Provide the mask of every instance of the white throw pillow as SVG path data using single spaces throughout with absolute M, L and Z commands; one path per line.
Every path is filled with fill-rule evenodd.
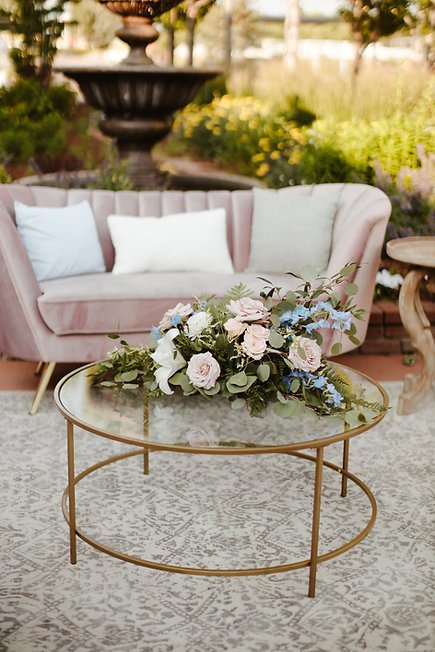
M 224 273 L 230 274 L 234 271 L 227 243 L 226 213 L 224 209 L 215 209 L 188 213 L 173 214 L 161 217 L 138 217 L 110 215 L 107 220 L 115 252 L 115 263 L 112 272 L 116 274 L 138 273 L 148 271 L 157 272 L 198 271 Z
M 332 229 L 339 198 L 337 194 L 319 197 L 283 194 L 276 191 L 253 188 L 253 214 L 250 257 L 247 271 L 281 273 L 290 272 L 297 273 L 305 264 L 313 265 L 320 273 L 325 271 L 329 262 L 332 239 Z
M 77 204 L 61 207 L 52 207 L 30 206 L 15 201 L 15 212 L 17 229 L 33 267 L 38 281 L 85 274 L 105 272 L 105 264 L 92 210 L 87 200 Z

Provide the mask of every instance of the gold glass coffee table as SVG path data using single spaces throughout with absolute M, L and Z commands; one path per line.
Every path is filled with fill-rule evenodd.
M 373 527 L 376 517 L 376 501 L 370 489 L 348 469 L 350 439 L 371 429 L 383 418 L 385 412 L 374 415 L 371 421 L 352 428 L 343 426 L 341 420 L 306 414 L 284 420 L 271 413 L 262 419 L 249 417 L 245 410 L 233 410 L 226 399 L 219 400 L 215 397 L 209 401 L 200 397 L 164 397 L 146 402 L 142 388 L 125 390 L 95 385 L 92 377 L 95 367 L 88 365 L 71 373 L 61 380 L 55 390 L 55 403 L 67 422 L 68 484 L 62 497 L 62 509 L 70 530 L 70 562 L 75 565 L 77 558 L 76 542 L 78 537 L 98 550 L 127 562 L 154 569 L 197 575 L 220 576 L 242 576 L 268 574 L 309 567 L 308 597 L 314 597 L 315 593 L 317 565 L 345 552 L 363 540 Z M 76 518 L 76 486 L 87 476 L 106 466 L 134 456 L 143 456 L 144 483 L 152 482 L 151 451 L 169 451 L 182 454 L 231 455 L 231 456 L 285 454 L 313 463 L 312 488 L 307 485 L 307 491 L 312 491 L 311 531 L 307 533 L 310 543 L 310 558 L 282 564 L 250 568 L 203 568 L 173 565 L 143 559 L 109 547 L 93 538 L 80 527 Z M 339 489 L 343 498 L 347 496 L 347 484 L 349 480 L 362 490 L 369 500 L 371 512 L 364 528 L 344 544 L 319 555 L 319 531 L 321 515 L 322 478 L 324 466 L 340 475 Z M 76 475 L 74 449 L 75 425 L 92 434 L 129 445 L 127 452 L 100 461 Z M 365 375 L 340 365 L 334 365 L 353 385 L 365 388 L 368 400 L 380 403 L 387 409 L 388 398 L 383 388 Z M 341 467 L 324 459 L 325 448 L 339 441 L 343 446 Z

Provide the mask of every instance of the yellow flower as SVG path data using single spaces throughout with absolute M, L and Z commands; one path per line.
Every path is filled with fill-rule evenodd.
M 270 157 L 273 160 L 278 160 L 281 156 L 280 152 L 276 150 L 275 150 L 271 152 Z
M 217 136 L 221 135 L 221 128 L 217 126 L 215 126 L 212 130 L 213 135 Z
M 251 161 L 254 163 L 261 162 L 265 160 L 265 154 L 263 153 L 259 153 L 252 156 Z
M 270 170 L 270 166 L 266 163 L 262 163 L 257 170 L 256 174 L 260 177 L 264 177 Z
M 291 154 L 291 155 L 288 160 L 289 164 L 293 165 L 297 165 L 300 162 L 301 158 L 301 154 L 300 150 L 296 149 L 294 149 Z
M 264 137 L 259 140 L 259 145 L 263 150 L 268 152 L 271 148 L 269 139 Z

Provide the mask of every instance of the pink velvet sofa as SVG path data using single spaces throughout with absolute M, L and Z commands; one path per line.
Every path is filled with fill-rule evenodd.
M 104 358 L 114 343 L 106 337 L 108 332 L 120 332 L 131 344 L 143 342 L 147 331 L 158 322 L 164 311 L 178 302 L 187 302 L 194 296 L 225 293 L 232 285 L 241 281 L 258 293 L 264 284 L 255 274 L 244 272 L 249 259 L 253 197 L 251 190 L 217 191 L 110 191 L 0 185 L 0 353 L 9 356 L 46 363 L 39 390 L 40 397 L 57 362 L 85 362 Z M 108 215 L 156 216 L 221 207 L 226 208 L 229 245 L 235 271 L 234 275 L 197 272 L 111 275 L 115 255 L 107 224 Z M 17 231 L 14 219 L 14 200 L 30 205 L 61 206 L 78 203 L 84 199 L 88 200 L 93 210 L 103 251 L 107 272 L 37 282 L 33 269 Z M 381 248 L 391 208 L 389 200 L 383 192 L 373 187 L 360 184 L 325 184 L 314 186 L 297 186 L 284 189 L 279 192 L 322 197 L 339 190 L 341 194 L 333 229 L 332 247 L 327 274 L 333 274 L 351 260 L 362 264 L 354 279 L 359 287 L 356 301 L 360 307 L 370 310 Z M 289 275 L 267 275 L 275 284 L 287 288 L 294 287 L 294 280 Z M 366 335 L 367 322 L 360 322 L 358 336 L 362 341 Z M 329 354 L 333 341 L 326 341 L 325 352 Z M 344 351 L 354 346 L 346 341 Z

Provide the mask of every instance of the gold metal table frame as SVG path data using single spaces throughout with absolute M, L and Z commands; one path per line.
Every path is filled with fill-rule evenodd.
M 201 576 L 247 576 L 277 573 L 309 567 L 308 597 L 315 597 L 317 565 L 345 553 L 362 541 L 372 529 L 377 515 L 377 507 L 375 498 L 365 483 L 348 470 L 350 438 L 370 429 L 382 420 L 386 412 L 381 413 L 370 423 L 351 429 L 346 426 L 340 434 L 300 444 L 246 448 L 197 448 L 164 444 L 157 444 L 148 440 L 122 436 L 98 430 L 71 413 L 66 409 L 62 401 L 62 389 L 75 374 L 86 372 L 93 365 L 87 365 L 65 376 L 58 384 L 55 390 L 55 403 L 67 422 L 67 441 L 68 483 L 62 497 L 62 509 L 65 519 L 69 526 L 70 562 L 74 565 L 77 561 L 77 537 L 101 552 L 130 563 L 153 569 Z M 237 569 L 219 569 L 199 568 L 165 564 L 143 559 L 109 547 L 90 537 L 77 525 L 75 488 L 80 481 L 103 467 L 134 456 L 143 456 L 143 475 L 149 475 L 149 453 L 154 450 L 194 454 L 240 455 L 245 454 L 287 454 L 314 463 L 315 467 L 314 479 L 310 555 L 308 559 L 273 566 Z M 371 506 L 371 513 L 365 526 L 356 536 L 337 548 L 320 555 L 318 551 L 323 473 L 324 466 L 341 475 L 341 497 L 346 498 L 348 479 L 360 488 L 368 498 Z M 74 430 L 75 425 L 92 434 L 137 447 L 138 449 L 102 460 L 75 475 Z M 324 449 L 331 444 L 343 441 L 343 454 L 341 467 L 324 459 Z M 377 387 L 382 396 L 385 408 L 388 408 L 388 396 L 383 388 L 363 374 L 359 374 Z M 315 449 L 315 455 L 306 454 L 301 449 Z

